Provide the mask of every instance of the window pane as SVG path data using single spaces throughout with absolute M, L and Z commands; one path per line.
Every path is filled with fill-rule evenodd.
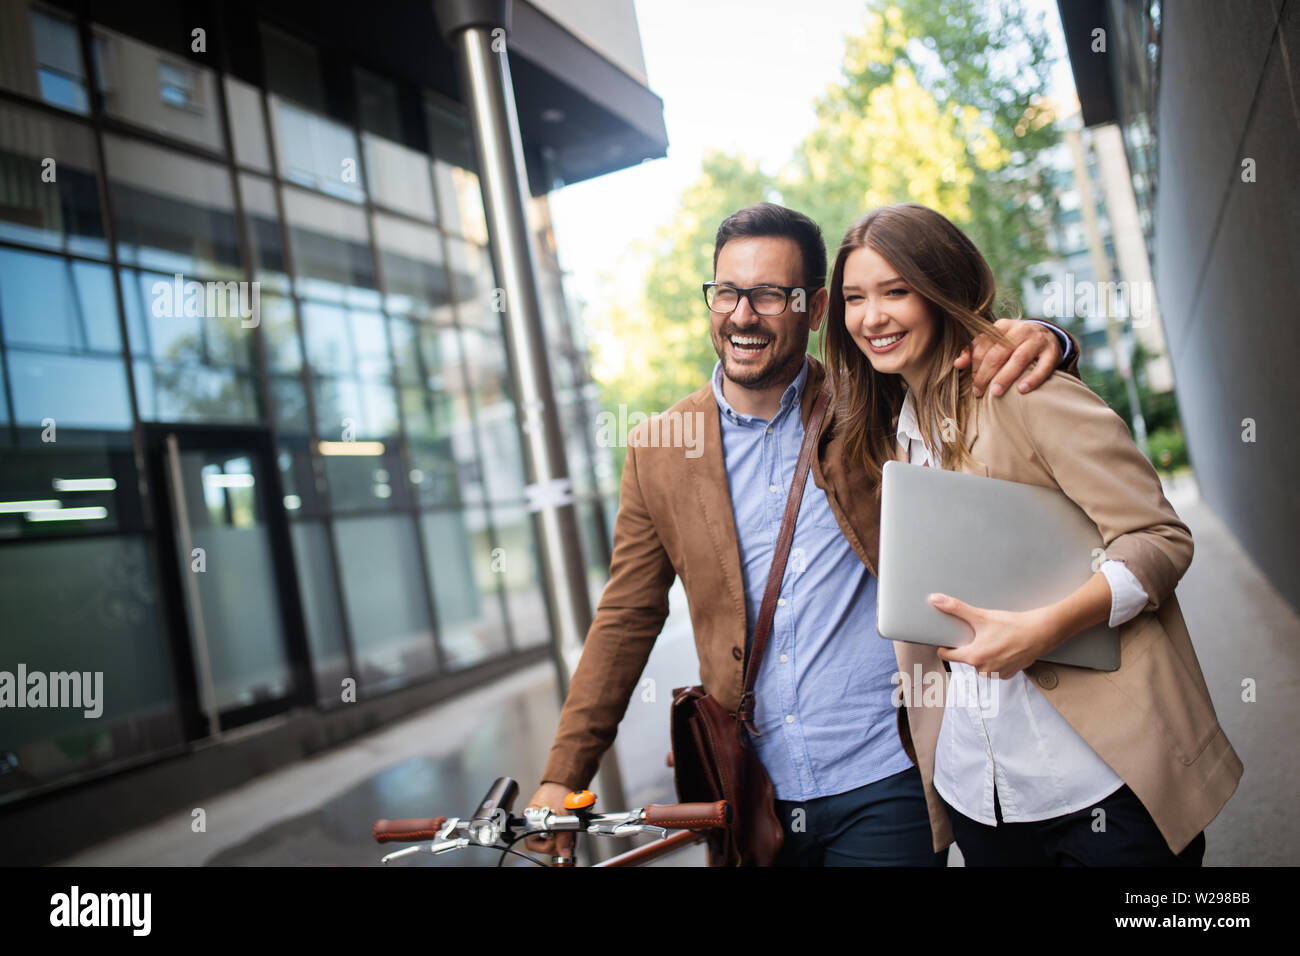
M 118 224 L 118 254 L 123 262 L 187 277 L 240 278 L 240 256 L 229 173 L 219 165 L 133 140 L 105 135 L 105 147 L 113 206 Z
M 127 438 L 119 433 L 117 445 L 105 441 L 92 445 L 56 433 L 57 442 L 43 443 L 39 449 L 15 448 L 0 450 L 0 521 L 0 537 L 7 538 L 65 535 L 70 532 L 138 530 L 140 509 L 134 455 Z M 16 503 L 25 503 L 31 507 L 25 510 Z
M 176 55 L 166 52 L 100 26 L 94 26 L 97 84 L 103 96 L 107 115 L 180 140 L 224 152 L 215 74 L 212 70 Z
M 248 373 L 199 365 L 151 364 L 145 361 L 136 361 L 133 367 L 141 418 L 145 420 L 176 421 L 248 422 L 260 420 L 252 377 Z
M 456 232 L 478 243 L 488 242 L 485 216 L 470 134 L 464 119 L 429 101 L 427 111 L 433 143 L 435 185 L 441 221 L 449 231 Z
M 5 352 L 14 405 L 13 416 L 18 425 L 40 426 L 45 419 L 53 419 L 58 427 L 108 428 L 115 429 L 132 427 L 132 419 L 125 369 L 120 358 L 104 358 L 32 352 L 12 347 Z
M 379 251 L 386 293 L 385 306 L 389 312 L 409 315 L 427 320 L 435 318 L 437 308 L 450 302 L 450 292 L 440 237 L 435 230 L 382 214 L 376 214 L 374 218 L 375 236 Z
M 546 606 L 541 585 L 536 541 L 532 518 L 523 505 L 494 505 L 491 509 L 501 551 L 499 565 L 505 587 L 511 623 L 516 644 L 520 648 L 536 646 L 549 640 L 549 626 Z
M 97 351 L 120 356 L 121 342 L 111 270 L 107 267 L 65 258 L 0 248 L 0 313 L 6 344 L 54 348 L 72 352 Z
M 0 4 L 0 86 L 78 113 L 87 114 L 89 105 L 76 22 L 65 15 L 23 0 L 3 0 Z
M 102 216 L 93 137 L 88 130 L 72 122 L 41 115 L 25 109 L 0 102 L 0 238 L 40 247 L 105 258 L 108 253 Z
M 435 216 L 430 164 L 428 157 L 416 151 L 366 132 L 363 136 L 367 177 L 371 196 L 375 203 L 420 219 L 433 220 Z
M 323 439 L 339 441 L 358 440 L 374 440 L 395 437 L 398 433 L 397 400 L 391 385 L 371 384 L 355 378 L 337 376 L 313 376 L 319 433 Z
M 287 293 L 291 288 L 284 259 L 279 216 L 275 201 L 274 188 L 269 180 L 249 174 L 240 174 L 239 187 L 250 231 L 255 275 L 265 289 Z
M 480 328 L 468 327 L 463 330 L 465 338 L 465 353 L 468 360 L 470 385 L 476 410 L 479 436 L 485 461 L 495 463 L 486 473 L 487 492 L 491 501 L 519 501 L 524 499 L 524 470 L 515 407 L 510 395 L 505 349 L 500 337 Z
M 0 548 L 0 605 L 6 609 L 4 652 L 10 666 L 23 661 L 30 672 L 88 672 L 102 675 L 98 696 L 102 711 L 96 719 L 86 719 L 83 708 L 24 708 L 5 711 L 5 740 L 0 745 L 17 763 L 0 776 L 0 794 L 10 794 L 63 776 L 169 748 L 182 742 L 156 573 L 146 540 L 132 536 L 98 536 L 90 538 L 34 542 Z
M 272 374 L 269 380 L 269 384 L 275 424 L 282 434 L 288 433 L 306 435 L 311 431 L 305 392 L 301 381 L 296 376 L 292 377 Z
M 451 276 L 458 317 L 464 325 L 484 325 L 500 334 L 502 313 L 505 305 L 502 295 L 497 289 L 493 264 L 486 248 L 449 237 L 448 244 Z
M 312 195 L 297 189 L 287 188 L 283 193 L 285 212 L 288 222 L 299 293 L 306 297 L 378 308 L 380 303 L 364 212 L 346 204 Z
M 507 652 L 508 646 L 486 515 L 482 509 L 442 510 L 424 513 L 421 518 L 430 578 L 438 619 L 440 643 L 449 669 L 465 667 Z
M 340 606 L 332 566 L 330 541 L 322 523 L 318 521 L 302 521 L 291 524 L 291 535 L 313 670 L 316 677 L 319 698 L 322 706 L 340 703 L 341 680 L 349 675 L 342 625 L 343 610 Z
M 285 180 L 353 202 L 362 202 L 365 196 L 361 183 L 355 134 L 349 127 L 311 112 L 295 104 L 271 94 L 268 99 L 281 175 Z
M 367 687 L 431 673 L 435 668 L 433 634 L 427 611 L 414 528 L 408 515 L 338 518 L 334 528 L 344 590 L 344 601 L 352 634 L 362 687 Z
M 297 372 L 301 367 L 301 351 L 295 323 L 293 301 L 282 296 L 262 294 L 260 312 L 262 337 L 268 368 L 274 371 Z
M 267 143 L 261 92 L 257 88 L 229 75 L 225 79 L 227 105 L 229 112 L 235 158 L 239 165 L 270 173 L 270 161 Z
M 177 280 L 176 276 L 125 269 L 121 271 L 133 354 L 152 356 L 155 360 L 173 363 L 203 363 L 251 369 L 254 328 L 249 324 L 256 304 L 260 320 L 261 302 L 254 303 L 249 283 L 232 280 L 219 281 Z

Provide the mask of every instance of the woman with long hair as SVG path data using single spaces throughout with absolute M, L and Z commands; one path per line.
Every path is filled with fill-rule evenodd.
M 1193 556 L 1191 536 L 1164 496 L 1157 474 L 1133 442 L 1124 421 L 1078 379 L 1058 371 L 1033 393 L 974 396 L 969 371 L 953 363 L 977 334 L 993 331 L 995 284 L 989 265 L 968 237 L 941 214 L 921 205 L 905 203 L 870 211 L 849 229 L 834 260 L 824 350 L 836 397 L 835 446 L 846 470 L 862 476 L 861 493 L 879 496 L 883 464 L 896 460 L 1053 488 L 1066 494 L 1097 524 L 1106 556 L 1087 583 L 1052 605 L 1020 612 L 973 607 L 947 595 L 931 595 L 933 605 L 968 622 L 975 637 L 960 649 L 895 644 L 904 678 L 917 666 L 944 687 L 960 678 L 976 693 L 945 695 L 941 708 L 914 698 L 899 716 L 931 801 L 941 799 L 967 865 L 1200 865 L 1206 827 L 1234 791 L 1243 768 L 1219 724 L 1173 590 Z M 1102 622 L 1119 628 L 1121 666 L 1113 673 L 1038 660 L 1074 634 Z

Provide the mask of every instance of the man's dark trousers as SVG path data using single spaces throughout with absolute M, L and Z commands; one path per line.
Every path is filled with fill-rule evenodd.
M 784 830 L 784 845 L 777 866 L 947 866 L 947 849 L 936 853 L 933 849 L 931 826 L 919 769 L 914 766 L 898 773 L 845 793 L 804 801 L 775 800 L 776 809 Z

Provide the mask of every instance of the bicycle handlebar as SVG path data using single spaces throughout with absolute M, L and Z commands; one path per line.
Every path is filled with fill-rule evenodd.
M 730 820 L 730 810 L 726 801 L 722 800 L 712 803 L 687 803 L 667 805 L 649 805 L 644 808 L 644 817 L 646 824 L 667 829 L 690 829 L 700 827 L 708 827 L 713 828 L 726 826 Z
M 372 829 L 373 838 L 379 843 L 396 842 L 411 842 L 434 839 L 446 823 L 446 817 L 436 817 L 434 818 L 416 818 L 391 821 L 382 819 L 375 822 Z

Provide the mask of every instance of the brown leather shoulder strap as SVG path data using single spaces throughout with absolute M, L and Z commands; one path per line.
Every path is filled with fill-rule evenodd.
M 753 736 L 761 736 L 753 724 L 753 706 L 754 688 L 760 663 L 770 634 L 777 602 L 794 534 L 796 520 L 812 458 L 831 395 L 829 383 L 824 381 L 813 405 L 805 431 L 782 522 L 751 647 L 746 658 L 743 692 L 739 708 L 734 715 Z

